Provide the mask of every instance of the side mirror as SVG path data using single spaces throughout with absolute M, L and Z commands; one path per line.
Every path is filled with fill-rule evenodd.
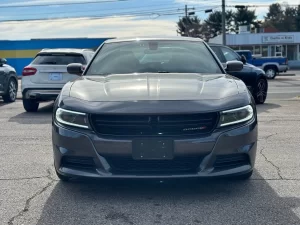
M 82 64 L 78 63 L 72 63 L 68 65 L 67 68 L 67 72 L 70 74 L 81 76 L 84 70 L 84 68 Z
M 242 70 L 243 68 L 243 63 L 239 61 L 230 61 L 226 63 L 226 71 L 229 72 L 238 72 Z
M 7 60 L 5 58 L 1 58 L 0 60 L 0 64 L 2 67 L 3 64 L 7 64 Z
M 243 55 L 241 55 L 241 62 L 244 64 L 248 63 L 247 62 L 247 60 L 245 56 Z

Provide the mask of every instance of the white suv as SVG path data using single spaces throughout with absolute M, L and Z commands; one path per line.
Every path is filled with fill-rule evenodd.
M 39 52 L 31 63 L 23 69 L 22 76 L 22 81 L 21 86 L 23 99 L 23 103 L 24 109 L 28 112 L 34 112 L 38 110 L 39 104 L 40 102 L 45 101 L 55 100 L 59 94 L 63 86 L 68 82 L 78 78 L 78 76 L 69 74 L 67 71 L 67 65 L 71 63 L 80 63 L 85 66 L 92 58 L 94 54 L 94 50 L 82 49 L 44 49 L 40 52 Z

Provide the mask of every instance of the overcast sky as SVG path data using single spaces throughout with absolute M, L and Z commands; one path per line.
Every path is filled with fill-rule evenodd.
M 176 36 L 176 22 L 179 16 L 182 16 L 184 12 L 184 5 L 186 4 L 190 7 L 194 7 L 199 17 L 205 19 L 207 15 L 203 11 L 207 9 L 220 10 L 221 0 L 118 0 L 79 0 L 0 0 L 0 39 L 5 40 L 40 38 L 69 37 L 119 37 L 153 35 L 167 35 Z M 259 6 L 277 2 L 273 0 L 255 0 L 246 4 L 258 6 L 251 9 L 256 9 L 259 18 L 262 18 L 268 8 Z M 225 5 L 240 5 L 246 1 L 236 0 L 227 0 Z M 285 2 L 292 4 L 299 4 L 300 0 L 290 0 Z M 11 20 L 31 20 L 29 21 L 18 21 L 4 22 Z M 66 3 L 66 5 L 52 5 L 56 3 Z M 48 19 L 43 21 L 32 21 L 35 19 Z M 67 19 L 54 20 L 54 18 L 69 18 Z M 82 4 L 67 4 L 69 3 L 84 3 Z M 90 18 L 96 16 L 100 18 Z

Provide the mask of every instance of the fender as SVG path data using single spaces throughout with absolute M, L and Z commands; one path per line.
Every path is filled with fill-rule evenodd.
M 279 63 L 272 62 L 269 62 L 265 63 L 260 67 L 264 70 L 266 66 L 274 66 L 278 69 L 276 70 L 279 70 Z

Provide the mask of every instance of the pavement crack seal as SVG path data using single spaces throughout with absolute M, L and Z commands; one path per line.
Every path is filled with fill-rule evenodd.
M 48 174 L 47 176 L 33 177 L 18 178 L 0 178 L 0 181 L 17 181 L 26 180 L 39 179 L 43 179 L 48 178 L 49 180 Z
M 278 177 L 281 179 L 279 180 L 284 180 L 284 179 L 281 174 L 280 168 L 277 166 L 270 160 L 268 158 L 264 153 L 263 150 L 264 152 L 265 147 L 263 147 L 262 149 L 261 147 L 260 153 L 264 158 L 266 162 L 268 162 L 270 164 L 276 169 Z M 272 134 L 264 138 L 262 138 L 266 141 L 273 136 L 277 135 L 277 133 L 273 134 Z
M 51 177 L 51 169 L 47 169 L 47 175 L 43 176 L 30 177 L 12 178 L 0 178 L 0 181 L 18 181 L 25 180 L 40 179 L 48 179 L 52 181 L 57 181 Z
M 51 176 L 51 171 L 52 170 L 48 169 L 47 170 L 48 175 L 45 177 L 43 178 L 48 178 L 50 181 L 46 186 L 37 192 L 32 196 L 26 200 L 24 208 L 18 214 L 14 216 L 8 221 L 8 225 L 13 225 L 15 220 L 20 217 L 22 217 L 25 213 L 29 211 L 31 201 L 38 196 L 45 192 L 55 181 Z

